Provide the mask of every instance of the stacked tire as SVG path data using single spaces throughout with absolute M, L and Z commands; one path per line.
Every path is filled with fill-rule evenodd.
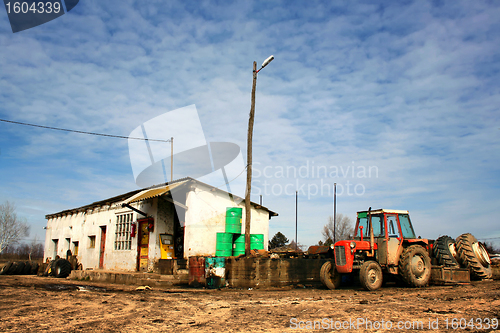
M 58 278 L 65 278 L 70 275 L 71 269 L 71 264 L 68 260 L 64 259 L 60 258 L 62 259 L 57 259 L 52 261 L 50 264 L 50 276 L 52 276 Z
M 491 261 L 488 253 L 482 243 L 478 242 L 476 238 L 468 232 L 458 237 L 456 241 L 456 244 L 458 259 L 463 266 L 470 269 L 471 274 L 471 278 L 478 280 L 489 279 L 492 277 Z
M 9 262 L 4 265 L 0 271 L 0 275 L 32 275 L 37 274 L 38 268 L 39 268 L 39 264 L 35 262 L 29 261 L 21 261 L 17 262 Z
M 448 236 L 441 236 L 434 242 L 433 249 L 434 256 L 440 265 L 457 268 L 468 268 L 471 274 L 471 278 L 477 280 L 489 279 L 492 277 L 491 262 L 488 254 L 483 244 L 476 239 L 471 233 L 466 233 L 461 235 L 455 240 Z

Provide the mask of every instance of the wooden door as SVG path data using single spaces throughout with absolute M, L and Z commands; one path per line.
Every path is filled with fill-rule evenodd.
M 105 250 L 106 232 L 106 226 L 102 226 L 100 227 L 101 231 L 100 250 L 99 263 L 99 268 L 104 268 L 104 256 Z
M 148 262 L 149 240 L 149 228 L 148 230 L 149 219 L 138 220 L 139 227 L 138 236 L 138 252 L 137 271 L 148 271 Z

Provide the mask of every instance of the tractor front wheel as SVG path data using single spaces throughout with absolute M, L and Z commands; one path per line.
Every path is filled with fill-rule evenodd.
M 341 277 L 340 273 L 337 272 L 331 261 L 326 261 L 322 266 L 320 272 L 320 279 L 323 284 L 329 289 L 338 289 L 341 283 Z
M 366 261 L 362 266 L 360 270 L 360 281 L 365 290 L 372 291 L 379 289 L 382 285 L 383 279 L 383 275 L 382 270 L 380 266 L 377 262 L 373 261 Z
M 413 245 L 404 249 L 399 261 L 399 272 L 403 280 L 408 286 L 415 287 L 425 287 L 429 282 L 431 274 L 431 261 L 427 251 L 421 245 Z

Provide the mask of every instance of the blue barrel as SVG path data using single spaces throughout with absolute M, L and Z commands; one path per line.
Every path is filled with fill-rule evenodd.
M 212 289 L 216 289 L 221 288 L 225 286 L 225 257 L 205 257 L 205 274 L 206 284 L 207 288 Z

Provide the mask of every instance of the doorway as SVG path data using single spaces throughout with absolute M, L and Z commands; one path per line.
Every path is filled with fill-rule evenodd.
M 100 252 L 99 259 L 99 268 L 104 268 L 104 257 L 105 249 L 106 231 L 106 226 L 102 226 L 100 227 L 101 231 Z
M 153 220 L 149 218 L 145 219 L 138 220 L 138 243 L 137 250 L 138 248 L 137 263 L 137 271 L 148 271 L 148 264 L 149 242 L 149 223 L 153 223 Z
M 54 250 L 53 255 L 53 259 L 55 260 L 58 254 L 58 239 L 53 239 L 52 242 L 53 242 Z

